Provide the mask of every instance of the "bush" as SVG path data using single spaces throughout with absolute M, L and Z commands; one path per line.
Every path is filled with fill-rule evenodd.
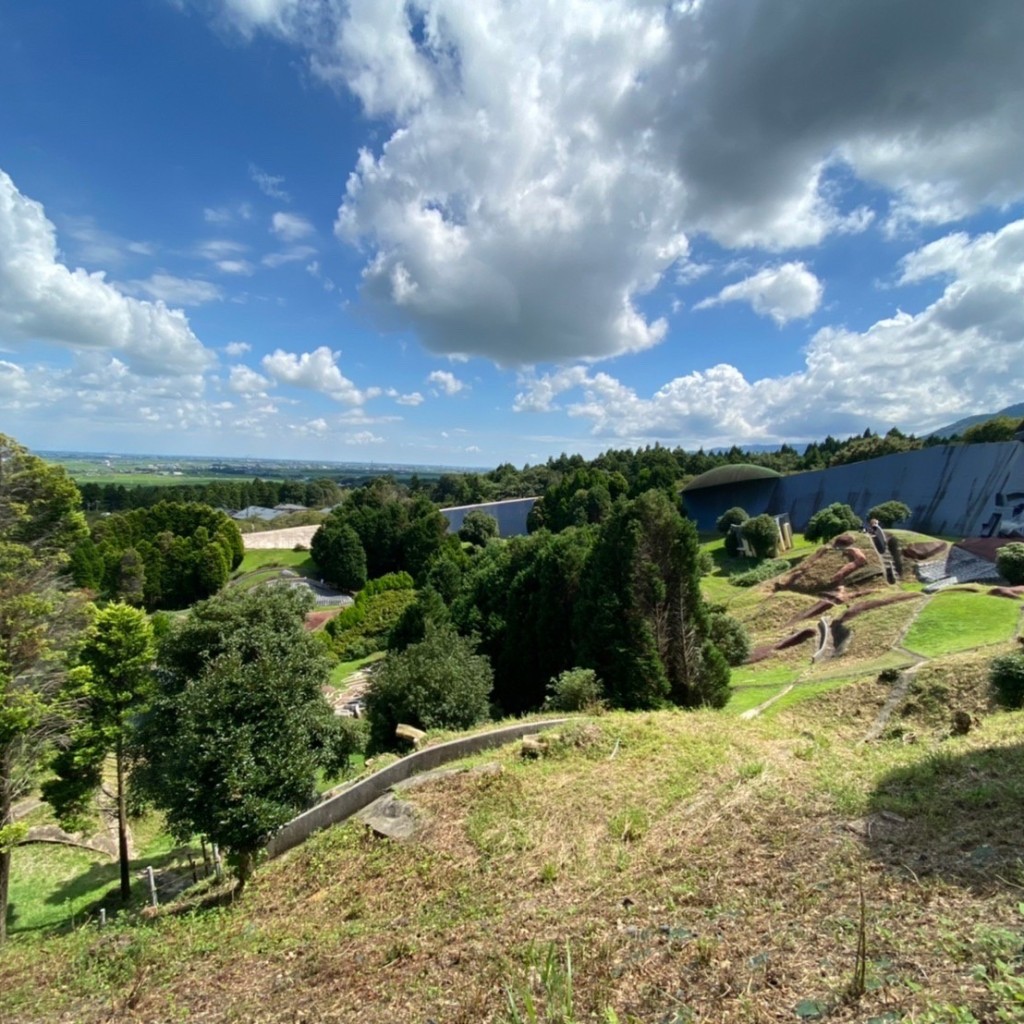
M 711 641 L 720 651 L 730 666 L 741 665 L 749 655 L 751 648 L 750 638 L 747 630 L 739 621 L 724 613 L 719 612 L 711 614 L 709 624 L 709 633 Z
M 582 668 L 575 668 L 564 671 L 550 681 L 548 688 L 549 694 L 544 703 L 544 709 L 566 712 L 590 710 L 603 706 L 603 687 L 594 670 Z
M 325 628 L 335 640 L 335 652 L 342 661 L 354 660 L 385 649 L 387 645 L 388 637 L 407 609 L 416 599 L 415 591 L 410 589 L 384 590 L 377 593 L 368 593 L 369 587 L 358 595 L 355 604 L 345 609 L 327 623 Z
M 765 513 L 747 520 L 742 524 L 741 531 L 744 539 L 753 549 L 757 558 L 773 558 L 777 552 L 779 537 L 779 531 L 777 523 L 774 517 Z
M 1009 583 L 1014 586 L 1024 584 L 1024 543 L 1014 542 L 1005 545 L 999 549 L 996 560 L 999 573 Z
M 487 718 L 489 709 L 488 700 L 493 683 L 493 674 L 488 658 L 475 653 L 475 639 L 460 637 L 451 624 L 429 629 L 425 639 L 402 652 L 389 655 L 373 678 L 365 697 L 369 730 L 368 754 L 395 747 L 395 726 L 406 724 L 422 729 L 465 729 Z
M 809 541 L 819 541 L 826 543 L 835 537 L 847 531 L 860 529 L 862 524 L 860 519 L 849 505 L 836 502 L 822 509 L 812 515 L 804 531 L 805 539 Z
M 867 520 L 876 519 L 883 528 L 890 528 L 910 517 L 912 509 L 903 502 L 892 500 L 874 506 L 867 513 Z
M 790 563 L 783 559 L 767 559 L 745 572 L 730 577 L 729 581 L 733 586 L 748 587 L 753 586 L 780 574 L 790 568 Z
M 458 532 L 460 540 L 480 547 L 485 546 L 489 540 L 499 535 L 499 525 L 497 519 L 493 516 L 480 510 L 471 510 L 464 518 L 463 523 Z
M 989 678 L 1000 702 L 1006 707 L 1015 709 L 1024 706 L 1024 653 L 1015 653 L 995 658 L 990 665 Z
M 722 534 L 729 535 L 732 525 L 740 525 L 750 518 L 747 512 L 743 509 L 739 507 L 732 507 L 725 512 L 716 520 L 715 527 L 716 531 Z
M 702 576 L 710 575 L 715 569 L 715 562 L 709 551 L 703 549 L 699 551 L 697 559 L 697 566 L 699 574 Z

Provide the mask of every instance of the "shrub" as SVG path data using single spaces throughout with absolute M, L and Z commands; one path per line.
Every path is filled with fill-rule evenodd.
M 753 549 L 757 558 L 773 558 L 777 552 L 779 537 L 778 526 L 774 517 L 765 513 L 745 521 L 742 525 L 741 530 L 744 539 Z
M 698 555 L 697 562 L 698 573 L 702 576 L 709 575 L 715 570 L 715 562 L 709 551 L 701 549 Z
M 730 577 L 729 581 L 733 586 L 748 587 L 753 586 L 780 574 L 790 568 L 790 564 L 785 559 L 768 559 L 756 565 L 750 570 Z
M 477 546 L 485 546 L 489 540 L 499 535 L 499 525 L 497 519 L 493 516 L 480 510 L 473 510 L 466 514 L 461 527 L 458 532 L 459 539 Z
M 709 624 L 710 639 L 723 655 L 730 666 L 741 665 L 749 655 L 751 647 L 749 634 L 745 627 L 736 619 L 722 612 L 711 613 Z
M 345 661 L 358 659 L 386 648 L 389 635 L 406 610 L 416 599 L 415 591 L 410 589 L 386 590 L 373 594 L 366 589 L 359 594 L 355 604 L 345 609 L 327 623 L 326 629 L 334 639 L 336 652 L 340 659 Z
M 997 554 L 997 566 L 1001 576 L 1014 586 L 1024 584 L 1024 543 L 1014 542 L 1001 547 Z
M 717 518 L 715 525 L 715 529 L 722 534 L 729 535 L 732 525 L 740 525 L 750 518 L 747 512 L 743 509 L 739 507 L 732 507 Z
M 374 676 L 366 695 L 366 704 L 369 733 L 368 753 L 391 749 L 395 744 L 395 727 L 402 723 L 423 729 L 465 729 L 487 718 L 489 707 L 488 699 L 493 683 L 493 674 L 488 658 L 475 653 L 475 639 L 460 637 L 451 624 L 429 629 L 424 640 L 388 657 Z
M 1024 704 L 1024 652 L 1010 654 L 995 658 L 990 665 L 989 676 L 990 682 L 995 690 L 1000 703 L 1009 708 L 1021 708 Z
M 903 502 L 892 500 L 874 506 L 867 513 L 867 520 L 876 519 L 883 528 L 890 528 L 910 517 L 912 509 Z
M 581 711 L 598 708 L 603 704 L 603 687 L 594 670 L 583 668 L 574 668 L 563 672 L 550 681 L 548 688 L 549 693 L 544 704 L 545 709 L 564 712 Z
M 862 525 L 861 520 L 849 505 L 836 502 L 822 509 L 812 515 L 804 531 L 805 540 L 827 542 L 846 531 L 859 529 Z

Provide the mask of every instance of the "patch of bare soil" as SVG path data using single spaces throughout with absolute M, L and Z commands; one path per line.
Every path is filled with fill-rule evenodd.
M 840 621 L 845 623 L 868 611 L 907 601 L 921 601 L 919 593 L 898 592 L 882 597 L 860 602 L 850 607 L 843 615 Z
M 797 568 L 775 582 L 776 590 L 786 590 L 815 595 L 834 589 L 850 580 L 854 573 L 871 565 L 868 554 L 852 543 L 844 546 L 826 546 L 804 559 Z

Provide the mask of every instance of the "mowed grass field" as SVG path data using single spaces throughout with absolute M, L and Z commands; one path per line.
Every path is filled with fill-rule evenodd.
M 936 593 L 925 605 L 907 631 L 902 646 L 929 659 L 952 653 L 1004 642 L 1011 639 L 1017 634 L 1021 620 L 1021 602 L 989 594 L 956 590 Z

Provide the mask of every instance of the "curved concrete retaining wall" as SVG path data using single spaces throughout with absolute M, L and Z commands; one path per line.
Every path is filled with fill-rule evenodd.
M 412 753 L 318 804 L 290 821 L 271 840 L 266 847 L 269 857 L 275 857 L 303 842 L 313 833 L 344 820 L 386 793 L 391 787 L 415 774 L 435 768 L 442 764 L 519 739 L 526 735 L 564 724 L 568 718 L 557 718 L 518 724 L 457 739 Z

